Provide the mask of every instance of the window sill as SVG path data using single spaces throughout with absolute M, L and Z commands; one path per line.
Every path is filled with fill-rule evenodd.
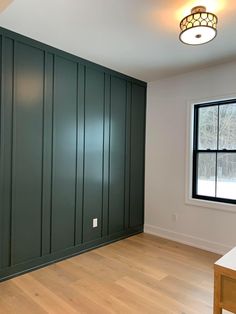
M 219 202 L 209 201 L 207 200 L 197 199 L 189 197 L 190 198 L 187 198 L 185 202 L 188 206 L 189 205 L 200 207 L 203 207 L 221 211 L 231 212 L 232 213 L 236 213 L 236 205 L 234 204 L 225 203 Z

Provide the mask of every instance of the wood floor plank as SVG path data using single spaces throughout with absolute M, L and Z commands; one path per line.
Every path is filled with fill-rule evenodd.
M 25 276 L 19 277 L 14 279 L 14 284 L 19 288 L 31 299 L 37 304 L 44 308 L 46 312 L 53 313 L 63 314 L 66 313 L 76 313 L 76 312 L 71 305 L 65 302 L 57 295 L 49 289 L 48 289 L 47 285 L 43 285 L 38 281 L 33 278 L 31 274 L 27 275 L 29 276 Z
M 0 286 L 0 314 L 11 313 L 23 314 L 33 312 L 31 313 L 40 314 L 46 314 L 47 312 L 38 304 L 37 304 L 22 291 L 22 289 L 18 288 L 16 284 L 11 280 L 11 281 L 1 283 Z
M 111 313 L 132 314 L 211 314 L 213 301 L 213 264 L 219 257 L 218 255 L 175 242 L 143 233 L 94 250 L 10 280 L 0 284 L 0 314 L 72 314 L 76 313 L 93 314 L 107 314 Z

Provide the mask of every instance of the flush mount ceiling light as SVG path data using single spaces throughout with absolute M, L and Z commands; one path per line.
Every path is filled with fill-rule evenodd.
M 214 39 L 217 33 L 217 25 L 218 19 L 216 15 L 212 13 L 206 12 L 206 7 L 202 6 L 198 6 L 191 9 L 191 14 L 182 19 L 180 26 L 181 32 L 179 37 L 182 42 L 186 44 L 193 45 L 198 45 L 206 43 Z

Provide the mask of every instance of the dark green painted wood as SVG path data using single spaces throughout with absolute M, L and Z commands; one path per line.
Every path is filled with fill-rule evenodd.
M 85 113 L 85 67 L 79 64 L 78 73 L 78 93 L 77 124 L 77 178 L 76 187 L 77 191 L 76 198 L 76 220 L 75 244 L 77 245 L 82 243 L 83 231 L 83 197 L 84 175 L 84 148 L 85 140 L 84 142 L 85 131 L 84 133 L 85 121 L 84 117 Z
M 50 253 L 51 219 L 51 188 L 52 166 L 51 162 L 52 158 L 52 113 L 53 91 L 53 55 L 49 53 L 45 53 L 44 83 L 44 93 L 43 130 L 43 164 L 42 171 L 43 175 L 42 188 L 42 236 L 42 256 Z
M 110 143 L 110 108 L 111 96 L 110 98 L 111 77 L 109 74 L 105 74 L 105 95 L 104 128 L 104 135 L 103 156 L 103 202 L 102 223 L 102 236 L 107 236 L 109 232 L 108 216 L 109 212 L 108 213 L 109 207 L 109 173 L 109 165 Z
M 12 155 L 12 116 L 13 94 L 13 41 L 7 38 L 2 43 L 2 57 L 4 61 L 2 64 L 1 101 L 1 169 L 0 173 L 2 174 L 0 178 L 1 186 L 0 208 L 1 216 L 1 228 L 0 232 L 1 236 L 1 267 L 5 267 L 10 266 L 11 260 L 11 175 L 12 169 L 11 165 Z
M 12 203 L 12 261 L 13 265 L 41 256 L 41 195 L 42 191 L 41 187 L 42 179 L 42 140 L 43 130 L 42 126 L 43 110 L 43 88 L 44 66 L 44 55 L 42 51 L 33 47 L 20 43 L 16 42 L 14 49 L 14 95 L 13 118 L 13 162 L 12 167 L 13 175 L 12 190 L 13 188 Z
M 126 143 L 125 139 L 126 125 L 126 103 L 127 99 L 126 88 L 126 81 L 116 77 L 111 77 L 111 98 L 110 127 L 110 141 L 109 176 L 109 233 L 111 234 L 120 231 L 124 229 L 125 215 L 125 155 Z
M 130 175 L 130 227 L 138 226 L 143 224 L 144 216 L 144 162 L 145 140 L 145 115 L 146 93 L 146 89 L 142 86 L 136 84 L 132 84 L 132 93 L 131 116 L 131 152 Z
M 9 31 L 0 28 L 0 69 L 1 73 L 0 142 L 0 280 L 39 266 L 114 240 L 143 231 L 143 212 L 145 105 L 146 84 L 116 72 Z M 98 227 L 93 229 L 92 222 L 93 218 L 98 218 Z
M 3 63 L 3 51 L 2 40 L 2 36 L 0 36 L 0 74 L 1 72 L 0 81 L 0 174 L 3 173 L 3 155 L 4 157 L 3 148 L 4 143 L 3 130 L 3 121 L 4 123 L 3 115 L 4 111 L 3 110 L 2 87 L 3 86 L 2 82 L 3 78 L 3 71 L 2 67 Z M 3 230 L 2 232 L 3 226 L 3 216 L 4 218 L 3 211 L 3 191 L 4 187 L 3 176 L 1 176 L 0 179 L 0 247 L 3 247 L 3 242 L 4 244 L 3 237 Z M 0 269 L 3 268 L 3 261 L 4 257 L 3 256 L 5 251 L 0 251 Z
M 103 188 L 103 151 L 104 129 L 104 73 L 87 67 L 86 69 L 85 82 L 85 143 L 84 152 L 85 156 L 84 173 L 84 197 L 83 220 L 83 242 L 91 241 L 101 237 L 102 206 Z M 98 218 L 98 227 L 93 229 L 93 219 Z
M 130 212 L 130 168 L 131 140 L 131 89 L 132 87 L 130 82 L 127 82 L 127 86 L 126 113 L 126 137 L 125 141 L 126 145 L 125 154 L 125 228 L 129 228 Z
M 4 117 L 3 96 L 3 91 L 4 85 L 3 87 L 4 75 L 3 63 L 4 57 L 4 47 L 2 41 L 2 36 L 0 36 L 0 74 L 1 72 L 0 81 L 0 134 L 0 174 L 4 174 L 4 165 L 3 161 L 4 157 Z M 0 250 L 0 269 L 4 267 L 6 255 L 6 251 L 7 247 L 5 249 L 4 233 L 3 229 L 4 227 L 4 214 L 5 210 L 4 209 L 4 199 L 3 201 L 4 193 L 4 186 L 5 184 L 4 179 L 4 175 L 0 176 L 0 247 L 4 249 Z
M 53 188 L 52 193 L 52 250 L 53 252 L 67 248 L 74 245 L 74 240 L 75 194 L 76 172 L 76 148 L 77 134 L 76 130 L 77 96 L 77 64 L 60 57 L 55 57 L 54 82 L 54 98 L 53 147 L 53 180 L 52 184 Z

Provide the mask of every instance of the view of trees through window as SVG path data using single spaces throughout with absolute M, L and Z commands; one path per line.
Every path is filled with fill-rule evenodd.
M 194 178 L 196 187 L 195 190 L 197 195 L 207 196 L 212 197 L 232 200 L 236 200 L 236 100 L 235 103 L 220 103 L 215 105 L 203 106 L 199 105 L 195 111 L 198 123 L 195 136 L 196 143 L 195 156 L 196 160 L 194 164 L 196 168 L 196 178 Z

